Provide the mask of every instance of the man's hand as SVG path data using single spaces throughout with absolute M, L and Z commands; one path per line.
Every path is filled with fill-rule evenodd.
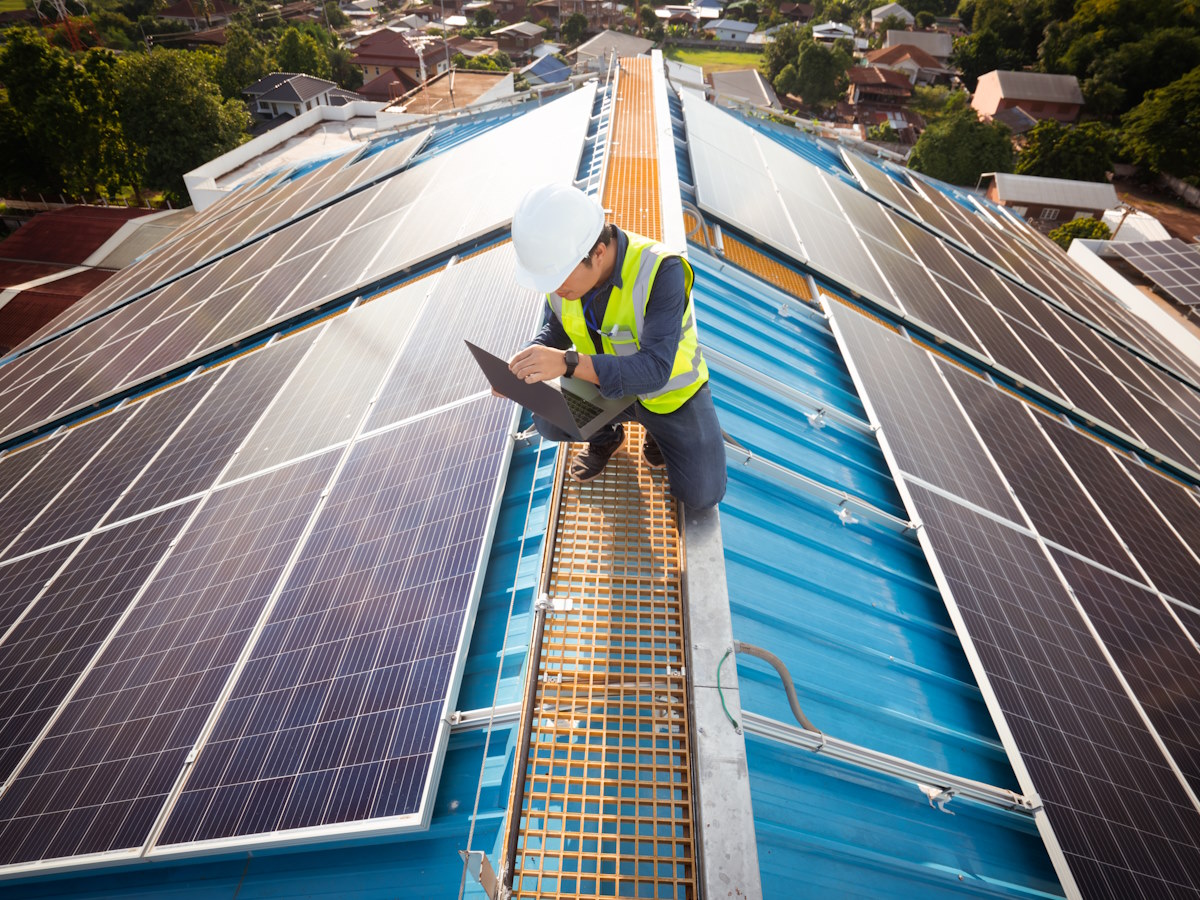
M 509 362 L 510 371 L 527 383 L 534 383 L 549 380 L 564 375 L 566 371 L 566 364 L 564 358 L 564 351 L 539 345 L 533 345 L 517 353 Z

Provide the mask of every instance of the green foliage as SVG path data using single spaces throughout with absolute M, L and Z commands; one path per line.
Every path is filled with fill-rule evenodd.
M 140 46 L 141 38 L 137 25 L 126 16 L 118 12 L 96 8 L 91 15 L 91 22 L 100 37 L 102 45 L 110 49 L 125 51 L 132 50 Z
M 0 169 L 0 182 L 7 191 L 64 192 L 72 196 L 103 194 L 115 195 L 131 176 L 128 150 L 115 107 L 117 57 L 107 50 L 91 50 L 79 60 L 51 45 L 35 30 L 21 27 L 8 30 L 6 43 L 0 50 L 0 82 L 7 88 L 0 109 L 3 136 L 0 140 L 6 162 Z
M 239 97 L 243 89 L 253 84 L 272 70 L 273 64 L 267 49 L 242 25 L 231 25 L 226 29 L 227 42 L 222 49 L 222 62 L 216 80 L 223 97 L 227 99 Z
M 649 4 L 645 4 L 639 9 L 638 16 L 640 25 L 644 29 L 651 29 L 657 22 L 657 18 L 655 14 L 655 8 Z
M 811 40 L 811 32 L 793 24 L 789 24 L 778 30 L 773 41 L 767 43 L 764 48 L 759 68 L 766 79 L 773 84 L 785 67 L 790 64 L 794 65 L 798 57 L 801 41 Z
M 1108 226 L 1101 221 L 1088 217 L 1075 219 L 1056 228 L 1049 232 L 1047 236 L 1066 250 L 1075 238 L 1103 240 L 1108 240 L 1112 235 Z
M 451 62 L 454 68 L 467 70 L 509 72 L 513 67 L 511 59 L 505 52 L 498 52 L 494 54 L 471 57 L 461 53 L 455 53 Z
M 914 14 L 916 27 L 920 29 L 929 29 L 935 25 L 937 16 L 931 11 L 924 10 Z
M 968 92 L 954 89 L 944 85 L 927 86 L 918 85 L 913 88 L 913 95 L 908 107 L 924 118 L 928 124 L 944 116 L 967 108 L 970 104 L 970 96 Z
M 1053 120 L 1042 120 L 1026 134 L 1026 146 L 1019 155 L 1015 169 L 1018 174 L 1086 181 L 1104 182 L 1111 165 L 1114 140 L 1111 130 L 1100 122 L 1089 122 L 1074 126 L 1064 126 Z
M 774 83 L 775 89 L 784 94 L 799 94 L 810 107 L 821 107 L 834 104 L 844 91 L 848 81 L 847 71 L 852 64 L 852 57 L 841 40 L 830 48 L 809 39 L 801 43 L 796 61 L 785 66 Z
M 867 140 L 883 143 L 893 143 L 898 142 L 899 138 L 897 132 L 890 124 L 885 122 L 867 129 Z
M 182 200 L 186 193 L 182 178 L 184 173 L 238 145 L 251 121 L 243 104 L 236 100 L 223 100 L 216 84 L 209 78 L 206 65 L 198 55 L 184 51 L 157 49 L 150 54 L 133 54 L 122 57 L 118 75 L 118 111 L 133 158 L 142 177 L 133 183 L 160 187 L 175 199 Z
M 340 8 L 335 0 L 326 0 L 324 7 L 324 14 L 331 28 L 338 29 L 344 28 L 350 25 L 350 19 Z
M 362 69 L 355 64 L 352 52 L 344 47 L 332 47 L 327 50 L 327 55 L 331 71 L 330 78 L 344 89 L 354 91 L 363 85 L 364 81 Z
M 474 18 L 474 24 L 481 29 L 490 29 L 496 22 L 496 17 L 492 10 L 486 7 L 483 7 L 476 11 Z
M 276 67 L 279 71 L 306 74 L 321 78 L 328 79 L 331 74 L 329 60 L 325 51 L 314 37 L 295 28 L 287 28 L 281 37 L 275 51 Z
M 905 19 L 898 15 L 893 14 L 886 17 L 880 22 L 877 31 L 881 38 L 885 38 L 888 30 L 903 31 L 907 29 L 907 24 Z
M 921 134 L 909 158 L 909 167 L 952 184 L 974 186 L 983 172 L 1012 172 L 1012 150 L 1009 128 L 999 123 L 988 124 L 979 120 L 973 110 L 965 109 L 945 116 L 932 124 Z
M 973 92 L 976 88 L 979 77 L 993 70 L 1017 70 L 1025 66 L 1025 58 L 1018 48 L 1006 43 L 996 32 L 984 30 L 954 40 L 950 63 L 961 71 L 963 80 L 968 90 Z
M 759 20 L 759 9 L 756 0 L 734 0 L 726 6 L 725 11 L 727 17 L 747 22 L 757 23 Z
M 1200 175 L 1200 66 L 1165 87 L 1149 92 L 1140 104 L 1124 115 L 1121 120 L 1121 147 L 1134 163 L 1145 166 L 1156 172 L 1167 172 L 1181 178 Z
M 571 44 L 576 44 L 581 43 L 586 35 L 588 27 L 587 17 L 583 14 L 578 12 L 572 14 L 562 26 L 562 31 L 563 39 Z

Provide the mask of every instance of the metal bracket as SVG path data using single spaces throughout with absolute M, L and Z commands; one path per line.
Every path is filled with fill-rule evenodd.
M 499 884 L 497 877 L 485 852 L 477 850 L 458 850 L 459 855 L 464 861 L 468 872 L 483 888 L 490 900 L 497 900 Z
M 537 432 L 536 426 L 532 425 L 523 431 L 511 433 L 510 438 L 515 442 L 526 442 L 532 438 Z
M 825 410 L 822 408 L 810 413 L 806 417 L 809 425 L 815 429 L 819 430 L 824 428 L 826 424 Z
M 934 786 L 918 783 L 918 787 L 927 798 L 931 807 L 935 807 L 940 811 L 950 815 L 955 815 L 955 813 L 945 808 L 945 804 L 949 802 L 954 796 L 954 790 L 951 788 L 941 788 Z
M 840 505 L 836 513 L 837 517 L 843 526 L 847 526 L 856 524 L 860 521 L 846 505 Z

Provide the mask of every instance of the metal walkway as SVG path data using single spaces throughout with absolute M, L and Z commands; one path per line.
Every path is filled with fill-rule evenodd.
M 531 733 L 522 794 L 512 802 L 522 810 L 514 847 L 512 896 L 524 898 L 617 897 L 691 898 L 696 896 L 692 761 L 682 588 L 684 566 L 682 530 L 663 470 L 652 471 L 641 463 L 642 428 L 626 424 L 626 442 L 597 480 L 581 485 L 565 476 L 565 462 L 578 447 L 561 454 L 543 582 L 547 598 L 531 718 L 521 724 Z M 622 60 L 613 115 L 603 202 L 616 225 L 659 239 L 661 227 L 650 58 Z

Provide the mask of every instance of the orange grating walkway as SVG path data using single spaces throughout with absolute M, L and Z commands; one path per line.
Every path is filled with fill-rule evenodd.
M 558 608 L 546 614 L 533 719 L 522 724 L 532 731 L 527 773 L 514 870 L 514 898 L 611 897 L 695 898 L 696 892 L 688 688 L 682 600 L 683 546 L 675 502 L 669 493 L 663 470 L 651 470 L 641 462 L 642 427 L 626 424 L 626 442 L 597 480 L 582 485 L 566 477 L 564 463 L 578 446 L 560 456 L 557 506 L 551 526 L 545 583 Z M 622 61 L 603 203 L 617 225 L 656 238 L 661 234 L 649 58 Z

